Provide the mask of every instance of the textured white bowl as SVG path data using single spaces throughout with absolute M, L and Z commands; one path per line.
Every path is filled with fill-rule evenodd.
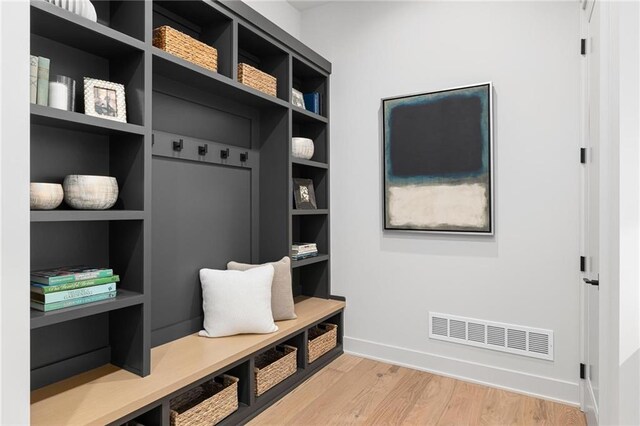
M 97 16 L 95 8 L 93 4 L 88 0 L 44 0 L 46 1 L 92 21 L 97 23 Z
M 313 140 L 308 138 L 298 137 L 292 137 L 292 153 L 293 157 L 308 160 L 312 158 L 314 153 L 314 145 Z
M 95 210 L 102 210 L 111 208 L 117 200 L 119 192 L 117 181 L 115 177 L 103 176 L 79 175 L 67 175 L 63 182 L 65 202 L 74 209 Z
M 30 208 L 36 210 L 48 210 L 57 208 L 62 202 L 64 196 L 63 192 L 63 188 L 61 184 L 51 183 L 39 183 L 30 183 Z

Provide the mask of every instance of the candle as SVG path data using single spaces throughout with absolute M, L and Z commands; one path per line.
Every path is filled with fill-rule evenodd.
M 64 110 L 68 110 L 69 91 L 68 87 L 63 83 L 53 81 L 49 83 L 49 106 L 55 108 Z

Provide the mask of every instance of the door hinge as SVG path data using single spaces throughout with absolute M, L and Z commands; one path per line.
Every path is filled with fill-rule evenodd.
M 579 371 L 580 375 L 580 379 L 586 379 L 586 366 L 584 363 L 580 363 Z
M 585 272 L 586 270 L 586 257 L 584 256 L 580 256 L 580 270 L 581 272 Z
M 580 163 L 582 164 L 586 164 L 586 148 L 580 148 Z
M 580 54 L 582 55 L 586 55 L 586 39 L 584 38 L 583 37 L 580 41 Z

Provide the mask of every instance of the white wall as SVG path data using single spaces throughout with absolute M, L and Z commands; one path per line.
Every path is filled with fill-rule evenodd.
M 601 14 L 601 91 L 601 186 L 601 239 L 606 244 L 601 244 L 600 293 L 600 396 L 599 419 L 601 425 L 640 425 L 640 303 L 640 289 L 638 284 L 640 277 L 640 175 L 638 168 L 640 161 L 640 149 L 638 145 L 640 138 L 640 51 L 640 5 L 636 2 L 604 2 L 600 4 Z
M 578 404 L 579 324 L 579 110 L 579 2 L 333 2 L 302 13 L 303 41 L 332 62 L 331 101 L 332 292 L 347 297 L 346 347 L 348 351 Z M 425 91 L 492 80 L 495 86 L 496 238 L 383 233 L 381 198 L 380 98 Z M 551 362 L 429 340 L 427 314 L 433 311 L 549 329 L 555 331 L 555 361 Z
M 301 16 L 300 12 L 285 0 L 242 0 L 255 10 L 263 15 L 289 33 L 295 37 L 300 39 L 301 33 Z
M 28 195 L 29 171 L 29 2 L 24 0 L 18 1 L 0 1 L 0 217 L 0 425 L 20 425 L 29 423 L 29 342 L 30 316 L 28 308 L 29 290 L 26 284 L 29 279 L 29 204 Z

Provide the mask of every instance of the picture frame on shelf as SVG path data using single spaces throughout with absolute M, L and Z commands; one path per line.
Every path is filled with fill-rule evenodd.
M 123 84 L 116 83 L 92 78 L 88 77 L 84 77 L 84 96 L 85 114 L 91 116 L 127 123 L 126 112 L 125 88 Z
M 293 105 L 306 110 L 305 105 L 304 97 L 303 93 L 293 88 L 292 89 L 291 102 Z
M 293 181 L 294 196 L 295 202 L 295 208 L 298 209 L 310 210 L 317 209 L 317 205 L 313 183 L 311 179 L 294 178 Z

